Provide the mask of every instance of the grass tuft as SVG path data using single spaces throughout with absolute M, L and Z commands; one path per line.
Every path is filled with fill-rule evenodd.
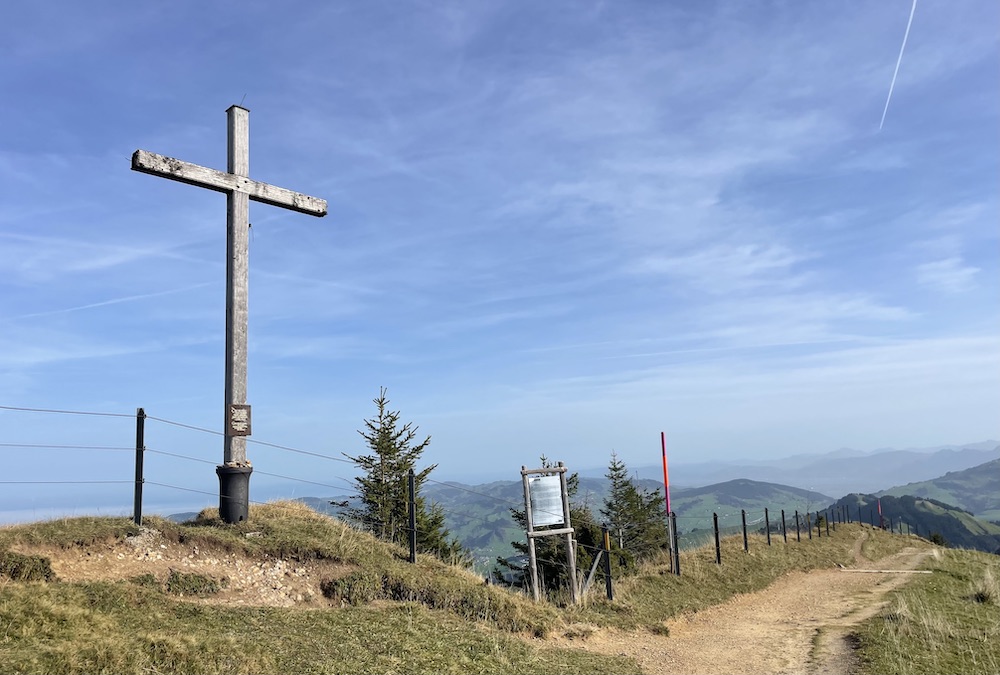
M 985 604 L 991 604 L 995 605 L 1000 604 L 1000 586 L 990 567 L 986 567 L 973 584 L 971 597 L 976 603 Z
M 11 551 L 2 551 L 0 555 L 0 574 L 16 581 L 41 581 L 48 582 L 58 580 L 51 566 L 51 562 L 48 557 L 32 555 L 25 555 Z
M 204 597 L 217 594 L 221 590 L 228 586 L 228 578 L 224 577 L 218 579 L 195 573 L 186 573 L 171 569 L 164 586 L 167 592 L 174 595 Z

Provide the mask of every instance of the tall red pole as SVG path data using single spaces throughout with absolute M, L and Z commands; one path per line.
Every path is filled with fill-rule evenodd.
M 662 459 L 663 463 L 663 469 L 665 492 L 666 509 L 668 516 L 671 511 L 667 460 L 666 451 L 665 432 L 661 432 Z

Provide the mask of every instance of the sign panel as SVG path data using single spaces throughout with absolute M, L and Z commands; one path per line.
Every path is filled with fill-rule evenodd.
M 564 523 L 560 476 L 541 476 L 529 478 L 529 491 L 532 514 L 532 527 L 555 525 Z
M 247 436 L 251 435 L 251 412 L 250 405 L 244 404 L 231 404 L 229 408 L 228 425 L 227 435 L 232 436 Z

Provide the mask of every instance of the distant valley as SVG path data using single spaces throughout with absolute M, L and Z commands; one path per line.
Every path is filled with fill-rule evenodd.
M 1000 520 L 1000 447 L 993 442 L 925 451 L 903 450 L 864 455 L 843 451 L 823 456 L 803 456 L 753 465 L 683 465 L 670 473 L 679 481 L 723 477 L 719 481 L 696 487 L 671 487 L 671 507 L 677 514 L 682 547 L 703 544 L 710 536 L 713 512 L 718 514 L 723 532 L 736 532 L 741 523 L 741 511 L 745 510 L 751 529 L 763 528 L 763 509 L 770 509 L 771 524 L 779 523 L 782 508 L 791 526 L 794 512 L 814 512 L 839 503 L 867 509 L 882 495 L 883 514 L 919 527 L 923 536 L 936 531 L 951 544 L 994 552 L 1000 545 L 1000 527 L 985 520 Z M 524 539 L 524 532 L 515 526 L 510 509 L 523 509 L 523 488 L 520 481 L 498 481 L 476 485 L 431 481 L 424 485 L 423 496 L 444 508 L 448 530 L 473 553 L 480 568 L 489 567 L 496 558 L 512 555 L 511 541 Z M 581 475 L 574 503 L 587 505 L 598 524 L 608 487 L 606 478 Z M 336 495 L 324 498 L 308 497 L 299 498 L 317 511 L 339 516 L 344 508 L 330 502 L 347 502 L 348 495 Z M 650 491 L 663 488 L 660 478 L 638 478 L 639 486 Z M 195 514 L 185 513 L 173 517 L 182 520 Z M 917 475 L 919 481 L 899 484 Z

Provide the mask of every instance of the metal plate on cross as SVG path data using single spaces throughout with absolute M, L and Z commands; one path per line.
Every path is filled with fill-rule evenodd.
M 231 404 L 229 408 L 227 436 L 247 436 L 251 435 L 251 406 L 247 404 Z

